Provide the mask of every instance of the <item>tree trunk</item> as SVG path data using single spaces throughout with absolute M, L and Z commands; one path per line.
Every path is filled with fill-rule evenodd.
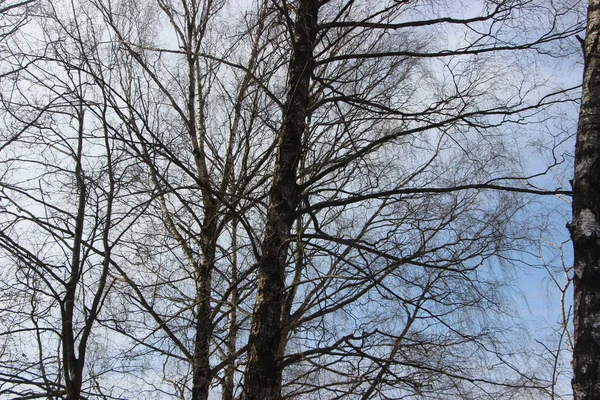
M 211 208 L 208 214 L 207 220 L 201 235 L 203 255 L 203 261 L 198 271 L 196 271 L 196 331 L 194 351 L 193 372 L 192 400 L 204 400 L 208 399 L 210 388 L 211 377 L 210 362 L 210 340 L 212 335 L 213 329 L 211 317 L 211 306 L 210 302 L 211 290 L 211 271 L 213 270 L 216 251 L 216 236 L 217 236 L 215 224 L 216 215 Z
M 299 201 L 297 178 L 298 165 L 302 155 L 302 136 L 306 128 L 306 120 L 308 113 L 310 78 L 314 68 L 313 47 L 315 42 L 317 17 L 319 5 L 317 0 L 301 0 L 297 9 L 294 30 L 293 54 L 290 63 L 287 93 L 272 187 L 270 191 L 269 206 L 261 259 L 258 264 L 258 288 L 249 341 L 249 356 L 242 399 L 247 400 L 276 400 L 281 398 L 281 385 L 282 373 L 279 361 L 283 354 L 282 335 L 285 329 L 283 311 L 284 307 L 285 271 L 289 246 L 289 236 Z
M 227 352 L 227 364 L 224 375 L 223 386 L 222 400 L 233 400 L 235 391 L 235 369 L 236 365 L 235 358 L 238 331 L 237 308 L 239 301 L 238 276 L 238 267 L 237 250 L 238 246 L 237 235 L 237 221 L 233 220 L 231 239 L 232 243 L 231 264 L 231 281 L 232 289 L 230 297 L 230 308 L 228 316 L 228 321 Z
M 573 387 L 576 400 L 600 399 L 600 226 L 597 222 L 600 216 L 600 51 L 598 43 L 600 31 L 600 0 L 589 0 L 587 34 L 584 46 L 585 62 L 582 99 L 576 146 L 573 204 L 573 221 L 570 227 L 574 247 L 575 265 L 574 288 L 575 303 L 574 324 L 575 329 L 574 370 Z
M 75 317 L 75 303 L 77 295 L 77 287 L 81 278 L 81 262 L 82 258 L 81 247 L 83 240 L 83 230 L 85 221 L 86 201 L 86 186 L 82 163 L 83 153 L 84 117 L 85 113 L 81 104 L 77 114 L 79 124 L 75 171 L 77 190 L 77 210 L 73 243 L 72 248 L 70 276 L 65 286 L 65 293 L 61 312 L 62 322 L 62 328 L 61 332 L 63 364 L 65 378 L 66 400 L 78 400 L 81 396 L 83 376 L 83 367 L 85 360 L 85 342 L 81 347 L 82 351 L 77 358 L 76 347 L 77 336 L 74 325 Z

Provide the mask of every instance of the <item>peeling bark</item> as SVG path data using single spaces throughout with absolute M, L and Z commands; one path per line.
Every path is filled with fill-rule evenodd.
M 600 50 L 598 43 L 600 36 L 600 0 L 589 0 L 587 34 L 584 46 L 584 56 L 585 60 L 582 98 L 575 157 L 575 172 L 573 202 L 573 220 L 570 229 L 574 246 L 575 264 L 574 288 L 575 304 L 574 322 L 575 332 L 573 391 L 576 400 L 590 400 L 600 398 L 600 227 L 597 222 L 600 218 Z

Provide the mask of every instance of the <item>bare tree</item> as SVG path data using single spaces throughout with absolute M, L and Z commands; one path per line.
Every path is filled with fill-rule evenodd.
M 39 37 L 28 36 L 28 42 L 19 42 L 19 55 L 28 67 L 13 71 L 11 91 L 2 93 L 3 117 L 8 139 L 2 143 L 1 161 L 2 227 L 0 246 L 3 261 L 8 265 L 2 280 L 2 312 L 3 363 L 0 374 L 0 393 L 11 398 L 52 398 L 81 399 L 93 394 L 105 397 L 96 380 L 111 369 L 100 365 L 88 366 L 88 359 L 101 360 L 93 354 L 103 341 L 94 336 L 94 329 L 105 302 L 111 282 L 109 270 L 113 240 L 122 234 L 121 226 L 127 226 L 129 217 L 122 207 L 114 216 L 119 187 L 124 184 L 116 170 L 119 152 L 104 121 L 108 106 L 100 91 L 88 90 L 91 81 L 85 70 L 93 67 L 94 41 L 85 31 L 86 17 L 76 18 L 68 30 L 54 25 L 56 15 L 51 4 L 37 10 L 41 19 Z M 38 47 L 40 36 L 42 41 L 41 53 Z
M 528 59 L 559 56 L 560 46 L 581 29 L 570 4 L 512 0 L 480 2 L 475 13 L 456 7 L 454 2 L 400 1 L 257 1 L 241 5 L 219 0 L 83 1 L 43 4 L 47 48 L 19 52 L 41 62 L 24 70 L 16 87 L 32 91 L 5 98 L 4 109 L 15 122 L 16 139 L 5 146 L 6 172 L 29 159 L 16 151 L 31 143 L 41 147 L 30 163 L 44 167 L 43 176 L 69 176 L 71 181 L 20 181 L 7 172 L 1 186 L 15 209 L 3 215 L 6 258 L 16 271 L 25 256 L 13 242 L 35 257 L 24 269 L 46 278 L 61 264 L 66 275 L 39 288 L 19 283 L 25 299 L 48 298 L 46 309 L 27 307 L 28 323 L 55 323 L 53 340 L 35 339 L 40 354 L 60 342 L 61 351 L 20 369 L 54 368 L 53 383 L 70 396 L 126 397 L 143 396 L 201 399 L 363 398 L 526 398 L 548 393 L 554 377 L 543 375 L 514 339 L 519 337 L 501 270 L 531 241 L 525 221 L 531 196 L 570 195 L 569 190 L 540 188 L 521 168 L 518 144 L 542 115 L 575 100 L 576 88 L 551 87 L 526 68 Z M 17 239 L 23 206 L 11 189 L 37 200 L 26 225 L 46 227 L 69 262 L 62 263 Z M 40 384 L 30 395 L 21 381 L 10 388 L 25 395 L 63 396 Z M 55 171 L 53 159 L 65 154 L 60 144 L 69 142 L 72 164 Z M 92 354 L 102 367 L 86 362 L 86 353 L 107 336 L 103 351 Z M 7 330 L 3 336 L 14 340 L 18 332 Z

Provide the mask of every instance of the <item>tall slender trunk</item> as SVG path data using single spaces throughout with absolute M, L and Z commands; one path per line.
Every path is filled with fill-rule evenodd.
M 83 379 L 82 374 L 85 356 L 77 357 L 76 337 L 74 324 L 75 304 L 77 289 L 81 275 L 81 249 L 85 216 L 86 196 L 86 189 L 82 164 L 83 142 L 84 110 L 80 105 L 78 112 L 79 126 L 77 152 L 75 156 L 75 174 L 78 194 L 74 236 L 71 260 L 71 269 L 69 279 L 66 284 L 66 289 L 62 307 L 62 328 L 61 332 L 63 365 L 65 378 L 66 400 L 78 400 L 80 397 Z
M 192 400 L 204 400 L 208 399 L 211 378 L 210 363 L 210 341 L 212 334 L 211 306 L 210 302 L 211 294 L 211 271 L 213 270 L 216 251 L 216 239 L 217 235 L 216 224 L 217 213 L 214 207 L 205 211 L 205 224 L 202 228 L 201 237 L 203 259 L 196 273 L 196 316 L 195 327 L 196 333 L 194 346 Z
M 237 220 L 232 221 L 231 244 L 232 248 L 231 261 L 231 284 L 232 288 L 229 300 L 230 304 L 228 318 L 228 333 L 226 345 L 227 347 L 227 363 L 224 374 L 222 400 L 233 400 L 235 388 L 235 356 L 237 349 L 238 322 L 237 317 L 237 308 L 239 301 L 238 276 L 238 269 L 237 248 L 238 244 L 237 235 Z
M 200 236 L 200 244 L 202 255 L 201 262 L 196 264 L 195 276 L 196 286 L 195 309 L 195 335 L 192 368 L 192 395 L 191 400 L 207 400 L 209 395 L 211 378 L 210 359 L 210 342 L 213 331 L 212 312 L 210 303 L 212 282 L 211 275 L 214 268 L 218 236 L 218 216 L 219 204 L 214 196 L 206 161 L 205 144 L 206 136 L 204 106 L 204 95 L 201 80 L 200 60 L 198 54 L 203 34 L 205 19 L 211 7 L 211 0 L 204 4 L 204 17 L 200 16 L 197 1 L 193 0 L 189 4 L 189 9 L 186 15 L 188 79 L 187 121 L 199 187 L 202 194 L 204 212 Z
M 599 45 L 600 35 L 600 0 L 589 0 L 587 34 L 584 46 L 584 71 L 583 88 L 575 158 L 575 176 L 573 188 L 573 220 L 570 229 L 574 247 L 575 265 L 574 288 L 574 315 L 575 341 L 573 365 L 574 369 L 573 387 L 575 400 L 585 400 L 600 399 L 600 225 L 598 221 L 600 217 L 600 49 Z
M 317 19 L 319 6 L 317 0 L 301 0 L 297 9 L 294 30 L 293 54 L 290 62 L 287 94 L 278 145 L 277 156 L 272 186 L 270 191 L 268 212 L 261 258 L 258 263 L 258 285 L 249 341 L 249 353 L 242 400 L 276 400 L 281 398 L 281 388 L 282 372 L 279 361 L 283 355 L 282 336 L 285 329 L 283 312 L 285 300 L 285 270 L 288 254 L 291 227 L 295 219 L 294 215 L 299 202 L 297 175 L 299 162 L 302 157 L 302 136 L 305 131 L 308 111 L 310 79 L 314 68 L 313 49 L 316 38 Z
M 210 344 L 213 328 L 211 313 L 211 274 L 214 269 L 218 236 L 220 232 L 218 231 L 219 203 L 213 195 L 205 160 L 204 145 L 205 130 L 203 128 L 204 119 L 202 94 L 197 69 L 197 59 L 191 62 L 195 69 L 191 83 L 196 85 L 195 91 L 190 89 L 190 103 L 195 102 L 197 97 L 198 110 L 191 109 L 189 126 L 200 189 L 202 193 L 204 210 L 203 223 L 200 234 L 200 243 L 202 254 L 202 258 L 195 271 L 196 289 L 195 308 L 196 306 L 195 327 L 196 333 L 194 345 L 192 395 L 192 400 L 208 400 L 211 379 L 210 360 Z

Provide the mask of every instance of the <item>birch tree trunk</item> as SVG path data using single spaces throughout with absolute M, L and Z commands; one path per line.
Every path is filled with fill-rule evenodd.
M 600 399 L 600 226 L 597 221 L 600 217 L 600 60 L 600 48 L 598 42 L 600 38 L 600 0 L 589 0 L 587 34 L 584 46 L 584 70 L 583 89 L 576 147 L 573 210 L 573 222 L 570 227 L 574 247 L 575 265 L 574 288 L 575 302 L 574 325 L 575 329 L 574 368 L 573 389 L 576 400 Z

